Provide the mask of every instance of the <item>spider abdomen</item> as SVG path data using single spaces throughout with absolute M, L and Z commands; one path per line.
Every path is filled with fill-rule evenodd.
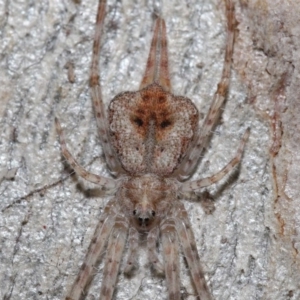
M 112 101 L 109 107 L 109 120 L 112 143 L 125 170 L 133 174 L 153 173 L 162 176 L 170 175 L 182 159 L 193 136 L 198 123 L 198 112 L 191 100 L 185 97 L 176 96 L 166 91 L 159 85 L 155 83 L 137 92 L 127 92 L 117 95 Z

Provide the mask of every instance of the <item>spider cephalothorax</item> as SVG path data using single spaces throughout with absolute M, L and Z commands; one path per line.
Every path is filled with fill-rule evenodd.
M 165 218 L 169 211 L 171 206 L 172 200 L 176 198 L 176 186 L 172 180 L 161 178 L 155 175 L 151 175 L 147 174 L 142 176 L 134 177 L 129 178 L 122 186 L 120 189 L 120 193 L 118 196 L 121 200 L 126 211 L 128 211 L 128 216 L 136 229 L 140 231 L 148 231 L 159 224 L 161 220 Z

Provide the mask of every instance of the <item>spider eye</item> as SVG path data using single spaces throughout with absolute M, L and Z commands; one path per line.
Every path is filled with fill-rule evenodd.
M 133 215 L 136 215 L 136 212 L 138 211 L 134 210 L 133 213 Z
M 152 216 L 154 217 L 156 213 L 154 212 L 156 211 L 152 211 Z

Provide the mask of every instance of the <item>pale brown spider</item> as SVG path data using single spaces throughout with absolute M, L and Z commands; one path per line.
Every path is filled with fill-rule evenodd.
M 195 191 L 219 181 L 240 162 L 245 144 L 249 134 L 248 128 L 242 139 L 236 155 L 223 169 L 213 176 L 193 181 L 186 181 L 193 173 L 210 134 L 218 119 L 228 88 L 233 48 L 235 24 L 234 8 L 231 0 L 225 0 L 228 31 L 225 59 L 222 77 L 214 97 L 212 104 L 200 130 L 198 129 L 199 117 L 197 109 L 190 99 L 172 94 L 169 75 L 166 32 L 165 22 L 160 16 L 155 20 L 153 36 L 145 73 L 140 86 L 140 90 L 136 92 L 125 92 L 116 96 L 110 103 L 107 118 L 101 95 L 98 71 L 101 35 L 105 13 L 106 0 L 100 0 L 97 17 L 90 80 L 93 103 L 105 157 L 113 178 L 108 178 L 90 173 L 79 165 L 67 149 L 61 126 L 56 118 L 56 126 L 60 139 L 63 155 L 79 176 L 106 189 L 116 190 L 116 194 L 107 204 L 94 234 L 83 264 L 75 281 L 66 297 L 67 300 L 75 300 L 82 299 L 94 274 L 94 269 L 108 240 L 107 250 L 100 299 L 107 300 L 112 298 L 127 237 L 129 234 L 129 251 L 125 272 L 129 272 L 133 269 L 140 234 L 146 235 L 149 261 L 157 271 L 165 273 L 169 299 L 180 300 L 179 244 L 181 244 L 198 297 L 202 300 L 212 299 L 201 267 L 194 237 L 186 211 L 179 198 L 184 192 Z M 160 262 L 156 247 L 159 237 L 161 241 L 164 263 Z

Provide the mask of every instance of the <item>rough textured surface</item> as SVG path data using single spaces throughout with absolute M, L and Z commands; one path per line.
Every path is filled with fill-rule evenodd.
M 1 107 L 0 167 L 3 180 L 0 186 L 1 211 L 0 294 L 1 299 L 61 299 L 77 273 L 107 197 L 102 197 L 101 191 L 74 177 L 68 177 L 70 170 L 64 168 L 54 126 L 54 115 L 59 116 L 64 128 L 70 150 L 84 166 L 90 165 L 90 170 L 107 175 L 103 161 L 88 89 L 88 80 L 95 14 L 97 3 L 93 1 L 57 1 L 19 2 L 0 1 L 1 38 L 0 85 Z M 215 201 L 215 211 L 208 215 L 197 201 L 187 201 L 185 205 L 190 214 L 204 270 L 215 299 L 299 299 L 299 215 L 299 111 L 299 9 L 296 1 L 241 1 L 236 5 L 240 33 L 236 40 L 234 61 L 236 73 L 232 72 L 232 84 L 223 116 L 195 178 L 211 174 L 221 168 L 233 157 L 240 138 L 246 127 L 251 126 L 251 134 L 240 169 L 239 175 L 209 190 Z M 173 91 L 177 94 L 190 97 L 203 115 L 207 110 L 221 73 L 225 41 L 225 19 L 222 1 L 166 1 L 147 6 L 130 1 L 109 3 L 101 61 L 101 71 L 104 100 L 106 104 L 121 91 L 137 90 L 145 67 L 151 35 L 153 6 L 162 9 L 167 26 Z M 142 246 L 140 256 L 140 268 L 132 278 L 119 276 L 117 299 L 166 299 L 165 280 L 150 273 Z M 189 275 L 181 258 L 183 299 L 194 299 Z M 100 264 L 99 275 L 95 277 L 88 300 L 99 293 L 102 269 Z M 10 181 L 6 170 L 17 168 L 14 180 Z
M 299 53 L 300 45 L 299 38 L 300 30 L 299 19 L 300 7 L 294 1 L 241 1 L 238 17 L 240 24 L 240 37 L 237 42 L 236 49 L 235 63 L 241 79 L 248 88 L 248 99 L 260 118 L 268 124 L 270 140 L 268 144 L 269 172 L 272 179 L 272 197 L 269 201 L 270 209 L 265 225 L 270 229 L 270 243 L 268 251 L 268 264 L 266 268 L 268 279 L 263 290 L 264 299 L 298 299 L 300 295 L 300 274 L 299 269 L 300 265 L 299 254 L 300 247 L 299 230 L 300 223 L 299 166 L 300 162 L 299 149 L 299 132 L 300 124 L 299 113 L 300 107 L 299 96 L 300 92 L 299 83 Z

